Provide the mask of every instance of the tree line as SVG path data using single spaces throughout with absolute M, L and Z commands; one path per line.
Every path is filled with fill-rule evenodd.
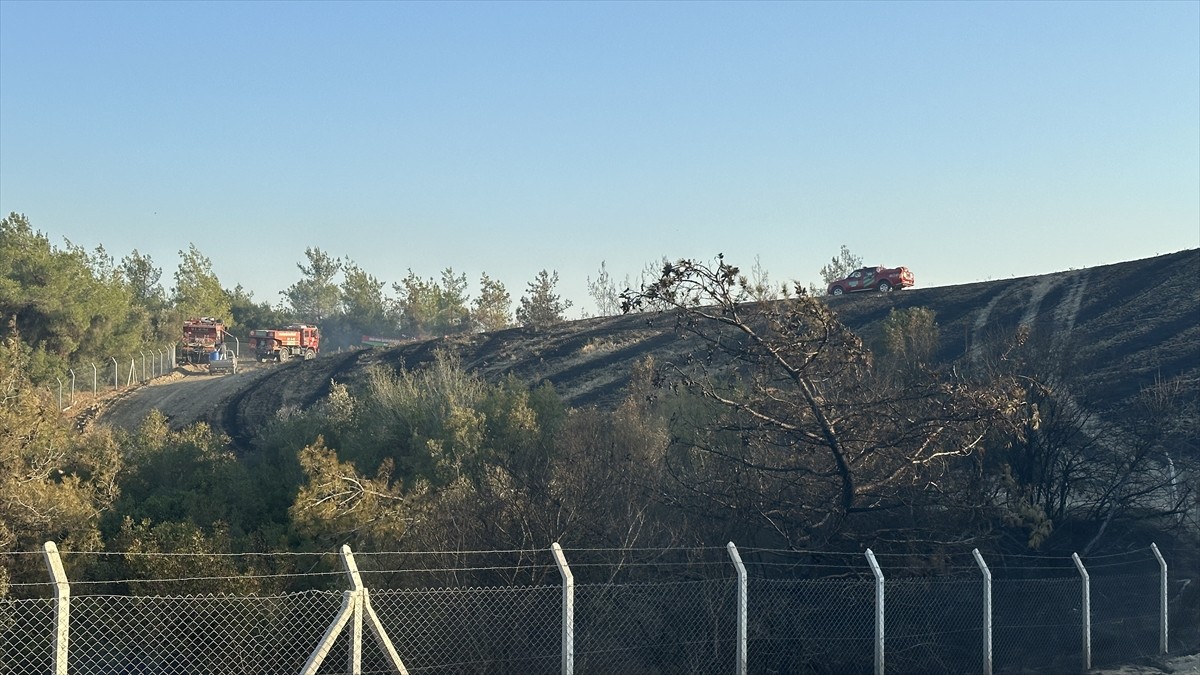
M 12 213 L 0 221 L 0 335 L 19 334 L 30 353 L 30 366 L 36 380 L 51 380 L 77 363 L 107 361 L 110 356 L 129 357 L 148 345 L 176 343 L 184 319 L 201 316 L 221 319 L 233 334 L 296 323 L 320 325 L 330 348 L 358 346 L 363 335 L 415 339 L 520 326 L 539 329 L 564 321 L 572 303 L 558 294 L 559 273 L 541 269 L 516 301 L 504 284 L 483 272 L 476 297 L 469 297 L 467 277 L 448 267 L 436 278 L 422 278 L 411 270 L 401 281 L 389 285 L 348 259 L 339 259 L 317 248 L 306 248 L 304 261 L 297 264 L 301 278 L 282 292 L 277 303 L 258 300 L 239 284 L 228 289 L 215 274 L 211 260 L 193 244 L 182 251 L 168 291 L 162 270 L 149 256 L 136 250 L 118 260 L 101 246 L 90 251 L 69 242 L 57 247 L 22 214 Z M 602 286 L 588 282 L 595 296 L 613 298 L 617 291 L 605 276 Z

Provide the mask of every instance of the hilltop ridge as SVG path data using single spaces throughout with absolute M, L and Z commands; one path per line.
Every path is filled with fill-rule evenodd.
M 1151 258 L 1050 274 L 931 288 L 914 288 L 886 294 L 866 293 L 824 299 L 842 322 L 867 339 L 893 309 L 921 307 L 934 311 L 940 331 L 939 359 L 947 363 L 977 358 L 988 344 L 1011 339 L 1020 329 L 1037 338 L 1071 380 L 1076 394 L 1091 410 L 1112 410 L 1158 380 L 1182 382 L 1183 395 L 1196 399 L 1200 368 L 1200 248 Z M 232 395 L 226 387 L 195 414 L 171 408 L 172 396 L 133 393 L 100 414 L 100 421 L 125 420 L 125 425 L 158 406 L 177 428 L 194 421 L 196 414 L 241 442 L 248 442 L 256 429 L 284 409 L 308 407 L 327 394 L 334 381 L 351 385 L 363 381 L 370 368 L 413 368 L 432 359 L 439 349 L 456 354 L 465 367 L 489 379 L 512 375 L 531 384 L 551 382 L 568 405 L 608 407 L 622 400 L 634 363 L 649 356 L 660 362 L 684 356 L 700 347 L 694 337 L 676 331 L 673 314 L 650 312 L 572 321 L 538 332 L 518 327 L 495 332 L 421 341 L 398 346 L 324 355 L 313 361 L 270 365 L 242 376 Z

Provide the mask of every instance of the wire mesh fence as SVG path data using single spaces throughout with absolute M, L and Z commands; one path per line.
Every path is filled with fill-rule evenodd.
M 1078 578 L 1021 579 L 1002 579 L 995 579 L 993 587 L 993 630 L 995 667 L 1000 672 L 1078 672 L 1083 670 L 1083 625 L 1081 611 L 1082 584 Z
M 1133 662 L 1161 653 L 1166 637 L 1165 566 L 1146 551 L 1092 560 L 1088 583 L 1070 562 L 1004 567 L 993 578 L 982 562 L 949 566 L 881 556 L 883 576 L 873 575 L 862 556 L 843 556 L 831 565 L 809 552 L 746 550 L 735 565 L 722 549 L 646 551 L 569 549 L 556 564 L 549 551 L 363 554 L 362 572 L 345 549 L 342 572 L 327 564 L 336 557 L 278 567 L 312 572 L 261 577 L 184 575 L 190 557 L 159 560 L 176 577 L 153 579 L 81 580 L 72 584 L 16 583 L 0 601 L 0 675 L 33 673 L 202 675 L 300 673 L 647 673 L 1055 673 Z M 224 582 L 238 593 L 177 593 L 176 588 L 218 587 Z M 395 649 L 359 627 L 375 621 Z M 310 588 L 258 594 L 244 589 L 282 586 Z M 43 597 L 13 597 L 12 588 Z

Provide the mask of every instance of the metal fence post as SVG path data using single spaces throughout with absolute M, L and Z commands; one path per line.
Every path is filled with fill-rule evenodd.
M 110 357 L 110 359 L 113 363 L 114 367 L 114 390 L 119 389 L 119 380 L 118 365 L 115 357 Z
M 885 670 L 885 579 L 872 551 L 868 548 L 865 553 L 875 579 L 875 633 L 874 656 L 874 675 L 883 675 Z
M 1081 611 L 1083 626 L 1082 646 L 1083 650 L 1083 671 L 1091 670 L 1091 634 L 1090 589 L 1090 577 L 1077 553 L 1073 553 L 1072 558 L 1081 576 L 1082 582 L 1082 607 Z
M 380 620 L 370 604 L 369 594 L 363 583 L 351 550 L 348 545 L 342 545 L 340 554 L 353 590 L 343 592 L 343 602 L 338 614 L 328 628 L 301 671 L 301 675 L 315 675 L 339 634 L 349 622 L 352 630 L 347 666 L 348 671 L 357 675 L 361 675 L 361 637 L 364 618 L 370 627 L 378 645 L 388 659 L 393 672 L 399 675 L 409 674 L 385 631 Z
M 301 670 L 299 675 L 316 675 L 320 666 L 331 649 L 334 642 L 349 620 L 354 610 L 354 591 L 344 591 L 342 605 L 334 620 L 327 628 L 320 641 Z
M 1160 602 L 1159 641 L 1159 654 L 1168 654 L 1168 619 L 1169 615 L 1168 608 L 1168 571 L 1167 564 L 1156 545 L 1152 542 L 1151 549 L 1159 564 L 1160 570 L 1160 581 L 1159 588 Z
M 340 552 L 344 567 L 349 578 L 353 592 L 352 605 L 352 612 L 350 618 L 350 642 L 347 658 L 347 672 L 353 675 L 362 675 L 362 593 L 364 586 L 352 552 L 348 545 L 343 545 Z
M 363 583 L 351 549 L 347 544 L 341 547 L 341 556 L 355 593 L 353 612 L 351 619 L 352 631 L 349 668 L 356 675 L 361 674 L 361 656 L 362 628 L 364 620 L 371 629 L 377 645 L 385 654 L 394 673 L 401 675 L 409 674 L 371 604 L 369 592 Z
M 44 543 L 44 555 L 55 589 L 55 629 L 52 646 L 52 675 L 68 675 L 70 587 L 56 545 L 52 540 Z
M 567 563 L 563 552 L 559 544 L 556 542 L 550 547 L 563 580 L 562 601 L 561 669 L 562 675 L 573 675 L 574 658 L 573 637 L 574 582 L 573 575 Z
M 972 553 L 982 574 L 984 583 L 983 606 L 983 636 L 984 642 L 983 675 L 992 675 L 993 669 L 993 637 L 992 614 L 992 577 L 989 568 L 977 548 Z
M 737 651 L 735 671 L 737 675 L 746 675 L 748 663 L 747 625 L 748 619 L 748 579 L 746 569 L 735 545 L 732 541 L 727 544 L 727 549 L 735 567 L 738 579 L 737 594 Z

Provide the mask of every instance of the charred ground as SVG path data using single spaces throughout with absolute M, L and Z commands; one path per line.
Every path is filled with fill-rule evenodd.
M 1022 332 L 1040 342 L 1086 406 L 1098 411 L 1112 410 L 1158 380 L 1177 379 L 1185 384 L 1185 396 L 1197 397 L 1200 357 L 1200 248 L 1147 259 L 1044 275 L 889 293 L 854 294 L 826 300 L 842 321 L 869 342 L 893 309 L 924 308 L 934 310 L 940 331 L 939 358 L 946 362 L 977 358 Z M 195 387 L 184 397 L 163 388 L 183 387 L 182 378 L 130 392 L 98 413 L 99 422 L 131 426 L 157 407 L 178 428 L 203 419 L 231 437 L 240 447 L 247 447 L 258 430 L 282 410 L 308 407 L 328 394 L 334 381 L 356 388 L 373 368 L 414 368 L 433 359 L 439 349 L 455 353 L 466 367 L 490 379 L 512 375 L 527 383 L 551 382 L 569 406 L 612 406 L 624 396 L 635 362 L 652 357 L 658 364 L 686 357 L 702 348 L 697 338 L 676 330 L 675 315 L 668 313 L 641 313 L 568 322 L 540 332 L 517 328 L 490 333 L 431 340 L 397 346 L 323 355 L 316 360 L 250 368 L 218 386 Z

